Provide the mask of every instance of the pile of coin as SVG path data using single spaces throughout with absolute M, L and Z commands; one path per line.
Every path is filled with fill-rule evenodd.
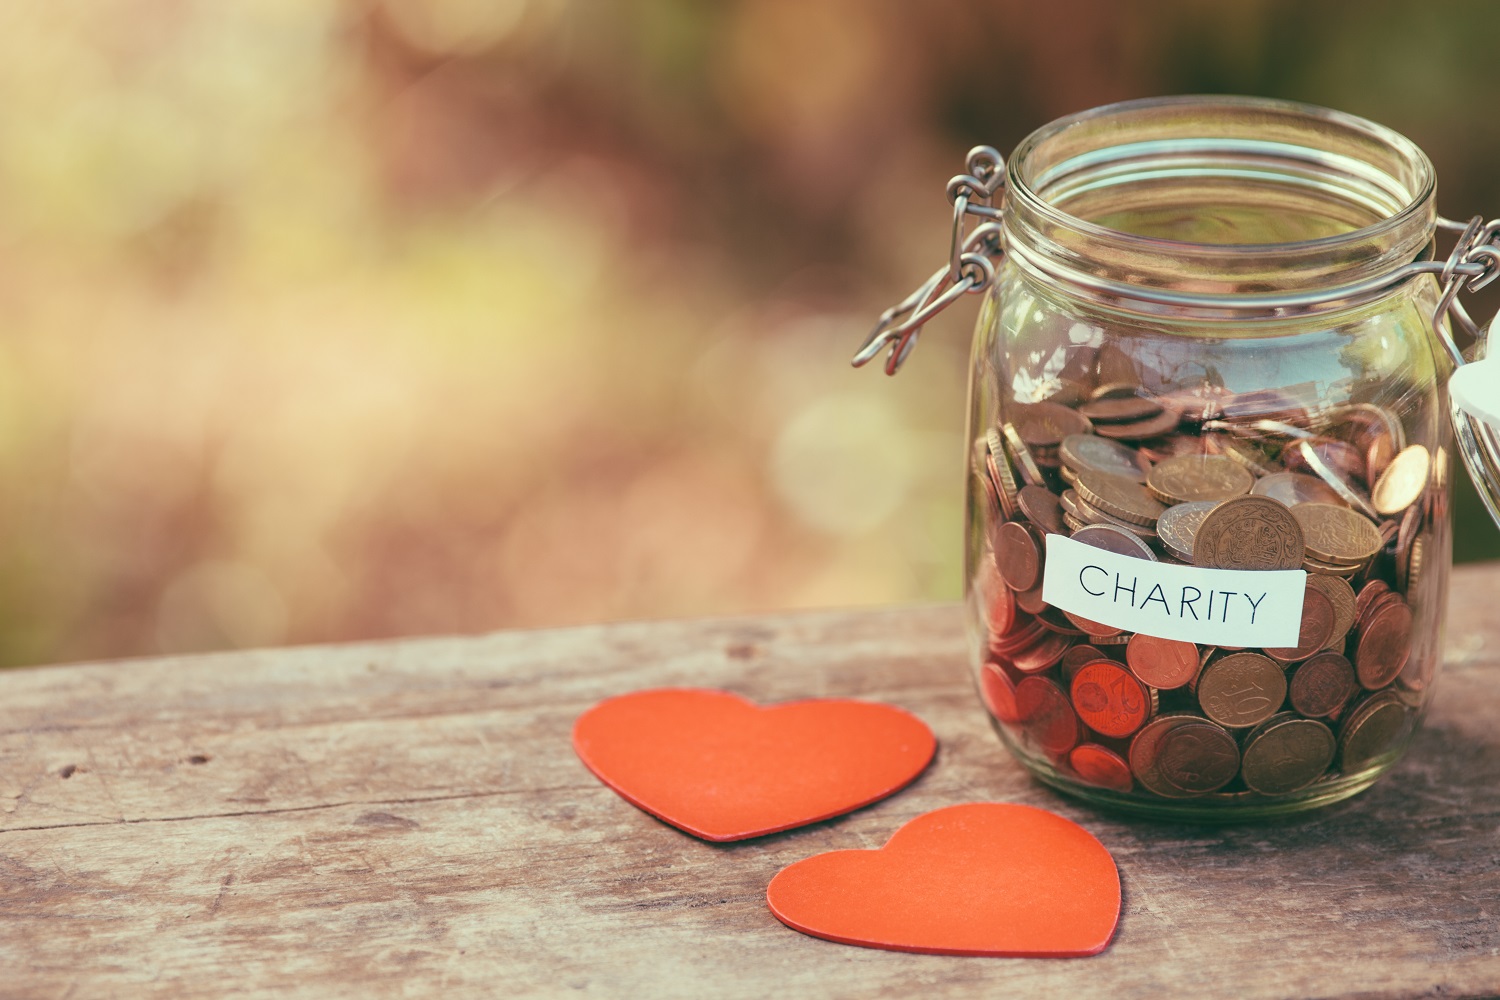
M 1054 768 L 1092 786 L 1169 799 L 1278 797 L 1388 763 L 1408 737 L 1437 657 L 1412 654 L 1415 596 L 1443 498 L 1444 454 L 1410 442 L 1396 413 L 1364 402 L 1311 408 L 1279 392 L 1152 394 L 1134 384 L 1117 382 L 1036 403 L 1006 405 L 1001 419 L 974 444 L 974 481 L 987 546 L 973 585 L 988 627 L 987 656 L 980 675 L 981 696 L 993 716 Z M 1281 648 L 1232 650 L 1128 632 L 1049 606 L 1042 598 L 1046 535 L 1061 534 L 1116 553 L 1142 559 L 1237 570 L 1306 570 L 1308 574 L 1297 644 Z

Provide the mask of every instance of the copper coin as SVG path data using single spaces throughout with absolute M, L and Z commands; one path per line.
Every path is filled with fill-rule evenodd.
M 986 624 L 990 633 L 997 636 L 1006 634 L 1011 628 L 1015 618 L 1016 606 L 1012 592 L 998 578 L 998 571 L 986 574 L 987 579 L 979 588 L 984 607 Z
M 1219 504 L 1215 501 L 1198 501 L 1176 504 L 1168 508 L 1159 518 L 1156 527 L 1159 539 L 1168 552 L 1185 563 L 1191 563 L 1194 542 L 1198 529 L 1211 511 Z
M 1401 594 L 1393 591 L 1388 591 L 1378 595 L 1369 602 L 1364 613 L 1360 617 L 1357 628 L 1361 633 L 1367 629 L 1376 616 L 1388 606 L 1406 603 Z
M 1283 670 L 1275 661 L 1254 652 L 1236 652 L 1208 663 L 1199 674 L 1196 687 L 1196 695 L 1205 715 L 1211 720 L 1229 728 L 1245 728 L 1257 725 L 1275 713 L 1285 700 L 1287 687 Z
M 1148 475 L 1146 486 L 1155 498 L 1167 505 L 1198 501 L 1220 501 L 1247 494 L 1256 483 L 1255 476 L 1229 457 L 1214 455 L 1187 455 L 1167 459 L 1154 467 Z
M 1077 411 L 1096 424 L 1130 423 L 1155 417 L 1162 412 L 1163 408 L 1160 404 L 1150 399 L 1133 394 L 1096 398 L 1081 404 Z
M 1059 661 L 1059 668 L 1064 680 L 1070 683 L 1073 675 L 1080 668 L 1088 663 L 1109 658 L 1096 647 L 1086 644 L 1072 646 Z
M 1309 575 L 1307 582 L 1308 586 L 1318 590 L 1329 599 L 1334 609 L 1334 621 L 1333 628 L 1325 648 L 1341 648 L 1346 637 L 1357 621 L 1358 615 L 1354 590 L 1347 581 L 1337 576 L 1317 575 Z
M 1357 592 L 1356 607 L 1357 615 L 1362 618 L 1371 602 L 1380 595 L 1391 592 L 1390 586 L 1381 580 L 1372 580 Z
M 1051 534 L 1065 533 L 1065 529 L 1062 518 L 1062 510 L 1058 496 L 1045 487 L 1029 485 L 1019 491 L 1018 500 L 1021 511 L 1031 523 L 1046 533 Z
M 1069 687 L 1072 703 L 1079 717 L 1085 725 L 1104 736 L 1125 737 L 1132 735 L 1147 721 L 1153 711 L 1153 699 L 1146 687 L 1117 663 L 1109 660 L 1099 660 L 1082 667 L 1074 673 Z
M 1181 413 L 1172 409 L 1163 409 L 1158 415 L 1144 419 L 1125 423 L 1101 424 L 1094 428 L 1095 433 L 1112 439 L 1138 441 L 1160 436 L 1176 429 L 1181 421 Z
M 1364 437 L 1357 445 L 1363 447 L 1367 474 L 1367 482 L 1378 483 L 1398 453 L 1393 440 L 1384 430 Z
M 1332 634 L 1335 620 L 1335 612 L 1332 602 L 1318 589 L 1309 583 L 1304 590 L 1302 612 L 1298 643 L 1295 647 L 1265 648 L 1264 653 L 1281 664 L 1290 664 L 1306 659 L 1323 648 Z
M 1391 443 L 1393 455 L 1405 446 L 1404 431 L 1398 418 L 1388 409 L 1366 403 L 1354 403 L 1332 408 L 1326 412 L 1323 428 L 1328 434 L 1358 445 L 1367 445 L 1374 438 L 1388 439 Z
M 1195 565 L 1202 567 L 1257 570 L 1283 570 L 1300 568 L 1304 558 L 1304 544 L 1301 529 L 1289 508 L 1267 497 L 1245 496 L 1224 501 L 1204 518 L 1194 537 L 1193 560 Z
M 1402 671 L 1410 654 L 1413 617 L 1409 606 L 1403 601 L 1382 607 L 1373 615 L 1368 625 L 1361 628 L 1355 658 L 1356 673 L 1361 686 L 1369 690 L 1377 690 L 1390 684 Z
M 1337 652 L 1325 651 L 1310 658 L 1295 668 L 1290 675 L 1288 686 L 1289 699 L 1293 708 L 1304 716 L 1315 718 L 1332 716 L 1349 701 L 1359 689 L 1353 667 L 1345 656 Z
M 1224 729 L 1205 720 L 1197 719 L 1187 724 L 1175 727 L 1163 738 L 1159 753 L 1159 767 L 1162 778 L 1169 784 L 1188 794 L 1198 795 L 1216 791 L 1234 778 L 1240 768 L 1240 754 L 1234 738 Z
M 1108 359 L 1101 359 L 1096 369 L 1100 382 L 1089 394 L 1090 400 L 1127 398 L 1140 395 L 1142 391 L 1139 379 L 1135 377 L 1134 368 L 1128 359 L 1118 354 L 1114 354 Z
M 1138 482 L 1144 482 L 1149 471 L 1149 464 L 1139 457 L 1135 449 L 1091 434 L 1071 435 L 1063 440 L 1060 446 L 1060 456 L 1064 464 L 1075 473 L 1087 471 L 1116 476 Z
M 1031 615 L 1018 616 L 1016 622 L 1007 633 L 1000 635 L 990 632 L 987 647 L 990 656 L 1008 664 L 1014 654 L 1031 646 L 1040 641 L 1047 633 L 1046 628 Z
M 1133 738 L 1129 747 L 1127 757 L 1131 772 L 1139 783 L 1147 790 L 1163 797 L 1174 798 L 1190 797 L 1185 792 L 1165 780 L 1161 771 L 1161 749 L 1164 741 L 1174 730 L 1203 721 L 1198 717 L 1187 713 L 1152 718 Z
M 1241 773 L 1247 787 L 1264 795 L 1286 794 L 1305 787 L 1319 778 L 1334 761 L 1336 741 L 1332 730 L 1322 722 L 1299 718 L 1291 713 L 1282 713 L 1263 723 L 1247 737 L 1243 751 Z
M 1371 504 L 1379 514 L 1393 515 L 1405 510 L 1418 500 L 1427 486 L 1431 469 L 1431 455 L 1421 444 L 1413 444 L 1396 455 L 1374 486 L 1371 492 Z
M 1013 408 L 1012 423 L 1021 439 L 1027 446 L 1034 448 L 1055 448 L 1069 435 L 1090 432 L 1092 425 L 1088 418 L 1077 410 L 1052 402 L 1019 405 Z
M 1357 512 L 1346 507 L 1319 503 L 1302 503 L 1290 509 L 1302 530 L 1307 555 L 1321 562 L 1342 565 L 1363 563 L 1379 552 L 1382 542 L 1380 531 L 1372 521 Z
M 1081 726 L 1066 694 L 1056 682 L 1040 676 L 1029 676 L 1020 681 L 1016 689 L 1017 709 L 1026 734 L 1037 746 L 1054 755 L 1065 754 L 1081 740 Z
M 1153 561 L 1157 561 L 1156 556 L 1147 543 L 1133 534 L 1117 526 L 1104 524 L 1094 524 L 1085 526 L 1075 531 L 1071 537 L 1075 540 L 1117 554 Z
M 1064 612 L 1067 618 L 1087 633 L 1096 644 L 1102 639 L 1108 639 L 1119 635 L 1125 630 L 1087 619 L 1080 615 L 1070 612 Z
M 1144 527 L 1152 527 L 1165 509 L 1142 484 L 1119 477 L 1110 476 L 1088 471 L 1080 471 L 1075 487 L 1081 499 L 1113 516 Z
M 1397 749 L 1401 740 L 1410 730 L 1414 717 L 1394 692 L 1381 692 L 1370 697 L 1352 709 L 1341 725 L 1338 743 L 1339 768 L 1347 775 L 1363 770 Z
M 1013 626 L 1009 633 L 999 634 L 991 630 L 987 637 L 986 651 L 989 657 L 1007 662 L 1012 653 L 1038 640 L 1045 630 L 1029 616 L 1025 616 L 1026 624 Z
M 1011 654 L 1009 664 L 1018 671 L 1024 674 L 1036 674 L 1047 670 L 1056 665 L 1072 643 L 1072 636 L 1058 633 L 1048 630 L 1031 644 Z
M 1134 784 L 1129 766 L 1123 757 L 1108 748 L 1096 743 L 1084 743 L 1074 748 L 1069 755 L 1069 764 L 1082 780 L 1093 785 L 1122 792 L 1130 792 Z
M 1043 564 L 1043 550 L 1032 529 L 1019 522 L 1008 522 L 999 528 L 996 539 L 995 560 L 1004 581 L 1012 589 L 1018 591 L 1030 590 L 1040 580 Z
M 1016 698 L 1016 685 L 997 663 L 987 661 L 980 672 L 980 685 L 981 697 L 990 714 L 1002 722 L 1015 723 L 1020 718 Z
M 1316 476 L 1299 472 L 1282 472 L 1265 476 L 1256 482 L 1250 492 L 1254 495 L 1265 496 L 1279 501 L 1289 507 L 1302 503 L 1324 503 L 1347 506 L 1346 502 L 1333 488 Z
M 1137 632 L 1127 645 L 1126 660 L 1132 672 L 1145 684 L 1158 689 L 1175 689 L 1189 684 L 1199 671 L 1200 652 L 1195 643 L 1157 637 Z
M 1043 598 L 1043 587 L 1040 581 L 1032 588 L 1025 591 L 1015 592 L 1014 599 L 1017 607 L 1026 612 L 1033 615 L 1038 615 L 1050 607 Z

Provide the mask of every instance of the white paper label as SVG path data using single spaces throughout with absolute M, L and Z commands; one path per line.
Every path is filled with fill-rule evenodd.
M 1159 637 L 1213 645 L 1270 648 L 1297 646 L 1307 574 L 1304 570 L 1264 571 L 1213 569 L 1160 563 L 1113 553 L 1052 533 L 1047 536 L 1043 599 L 1055 607 L 1109 626 Z

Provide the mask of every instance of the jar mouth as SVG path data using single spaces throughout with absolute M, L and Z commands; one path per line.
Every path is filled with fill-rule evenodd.
M 1197 297 L 1337 288 L 1374 279 L 1429 254 L 1435 220 L 1435 174 L 1426 154 L 1400 133 L 1358 117 L 1310 105 L 1248 97 L 1173 97 L 1124 102 L 1062 118 L 1032 133 L 1017 146 L 1008 164 L 1005 221 L 1008 248 L 1026 264 L 1062 280 L 1175 290 Z

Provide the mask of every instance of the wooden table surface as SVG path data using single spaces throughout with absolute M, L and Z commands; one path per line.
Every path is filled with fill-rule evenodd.
M 0 673 L 0 996 L 394 995 L 724 997 L 880 996 L 1241 997 L 1480 995 L 1500 992 L 1500 613 L 1500 565 L 1456 571 L 1444 669 L 1431 718 L 1405 762 L 1371 792 L 1313 816 L 1279 824 L 1200 828 L 1112 819 L 1031 782 L 989 731 L 966 677 L 959 610 L 955 606 L 610 626 L 43 668 Z M 1039 804 L 1084 824 L 1116 855 L 1125 905 L 1115 943 L 1095 959 L 1027 960 L 919 956 L 836 945 L 787 930 L 765 908 L 764 888 L 780 867 L 820 851 L 881 845 L 905 820 L 945 804 L 990 800 Z M 597 783 L 571 753 L 572 720 L 603 696 L 663 685 L 721 686 L 766 703 L 812 696 L 857 696 L 899 704 L 925 718 L 940 739 L 937 760 L 906 792 L 841 819 L 732 846 L 704 844 L 646 816 Z

